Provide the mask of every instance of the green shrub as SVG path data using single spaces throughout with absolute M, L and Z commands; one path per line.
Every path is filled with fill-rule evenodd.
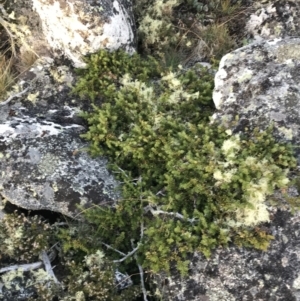
M 161 69 L 158 62 L 154 58 L 148 57 L 148 60 L 142 60 L 136 53 L 129 57 L 123 50 L 118 50 L 109 54 L 109 56 L 106 50 L 100 50 L 97 54 L 92 54 L 84 60 L 87 62 L 87 69 L 77 69 L 79 79 L 73 91 L 74 93 L 78 93 L 81 97 L 87 96 L 91 99 L 100 98 L 102 97 L 109 98 L 114 96 L 119 85 L 120 80 L 124 74 L 129 73 L 134 75 L 137 80 L 146 81 L 150 78 L 154 78 L 160 75 Z
M 183 274 L 187 272 L 187 254 L 198 250 L 208 257 L 214 248 L 232 241 L 242 245 L 265 249 L 272 237 L 259 228 L 260 223 L 269 221 L 269 214 L 264 200 L 278 187 L 286 187 L 288 183 L 287 175 L 288 169 L 297 165 L 290 147 L 276 142 L 272 135 L 272 127 L 264 132 L 259 130 L 241 135 L 234 135 L 229 131 L 210 123 L 209 117 L 213 111 L 212 95 L 213 83 L 213 76 L 209 70 L 197 66 L 188 71 L 180 70 L 173 72 L 165 70 L 161 75 L 160 81 L 151 81 L 149 77 L 142 81 L 137 73 L 118 75 L 119 81 L 108 81 L 106 85 L 111 88 L 105 101 L 100 107 L 94 106 L 94 112 L 83 114 L 89 124 L 88 132 L 82 136 L 91 142 L 90 151 L 93 156 L 103 155 L 108 157 L 111 163 L 111 168 L 122 182 L 122 199 L 115 208 L 95 208 L 85 211 L 86 218 L 98 227 L 98 233 L 105 243 L 125 253 L 131 251 L 130 238 L 139 244 L 139 261 L 154 272 L 161 270 L 169 270 L 171 262 L 176 262 L 178 268 Z M 101 76 L 101 69 L 91 61 L 88 70 L 79 83 L 87 83 L 74 88 L 81 94 L 89 94 L 89 75 L 93 73 L 97 79 Z M 108 62 L 113 54 L 101 52 Z M 108 254 L 116 256 L 115 252 L 109 250 Z M 147 64 L 148 68 L 152 68 L 153 64 Z M 153 71 L 144 71 L 149 75 Z

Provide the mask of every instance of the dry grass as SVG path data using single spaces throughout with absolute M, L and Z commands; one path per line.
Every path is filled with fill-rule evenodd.
M 227 53 L 231 51 L 235 44 L 234 40 L 230 35 L 226 24 L 216 25 L 218 24 L 212 24 L 203 29 L 199 29 L 200 34 L 199 35 L 199 42 L 197 46 L 194 51 L 195 54 L 200 53 L 203 57 L 208 58 L 215 58 L 219 59 L 220 58 Z
M 0 41 L 0 46 L 2 50 L 0 52 L 0 101 L 6 93 L 9 88 L 14 82 L 14 73 L 12 69 L 14 57 L 16 57 L 16 46 L 13 37 L 13 35 L 9 29 L 8 23 L 0 15 L 0 31 L 2 39 L 6 36 L 6 39 Z
M 35 52 L 30 50 L 25 50 L 27 51 L 23 51 L 19 56 L 18 54 L 17 60 L 16 67 L 19 73 L 21 74 L 25 72 L 30 69 L 30 68 L 35 62 L 39 57 Z
M 16 81 L 18 77 L 31 68 L 31 67 L 38 58 L 38 55 L 34 52 L 29 50 L 24 52 L 20 54 L 18 53 L 15 57 L 10 47 L 4 51 L 0 52 L 0 101 L 3 101 L 5 96 L 7 92 Z
M 203 20 L 196 17 L 191 17 L 192 21 L 193 21 L 188 28 L 181 28 L 177 27 L 178 29 L 183 31 L 183 35 L 187 36 L 192 45 L 191 50 L 183 63 L 189 66 L 198 61 L 218 61 L 227 53 L 238 47 L 237 38 L 238 29 L 235 29 L 237 24 L 241 26 L 240 21 L 243 17 L 243 14 L 247 11 L 247 7 L 241 7 L 240 3 L 233 5 L 231 0 L 220 0 L 210 15 L 209 22 L 205 23 Z
M 25 51 L 20 52 L 19 46 L 16 42 L 13 34 L 10 30 L 9 23 L 0 17 L 0 81 L 0 101 L 3 101 L 5 96 L 7 92 L 14 83 L 19 76 L 30 68 L 37 59 L 38 55 L 34 51 L 29 49 Z
M 242 6 L 238 3 L 234 5 L 231 4 L 231 0 L 222 0 L 219 6 L 219 13 L 223 16 L 232 16 L 236 14 L 236 12 L 238 12 L 241 7 Z
M 11 86 L 14 82 L 15 78 L 15 75 L 12 69 L 12 65 L 13 59 L 12 57 L 8 58 L 7 59 L 6 53 L 0 53 L 0 99 L 1 101 L 7 91 Z

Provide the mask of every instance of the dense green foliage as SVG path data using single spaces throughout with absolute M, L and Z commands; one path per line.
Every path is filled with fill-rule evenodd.
M 215 247 L 233 241 L 240 245 L 252 246 L 265 250 L 271 237 L 255 226 L 270 219 L 264 202 L 266 196 L 272 194 L 275 187 L 285 187 L 288 182 L 286 168 L 296 166 L 290 147 L 277 143 L 272 136 L 272 128 L 264 132 L 256 131 L 239 136 L 210 123 L 209 117 L 213 111 L 212 99 L 213 77 L 209 70 L 197 66 L 187 72 L 179 68 L 176 73 L 164 70 L 159 81 L 141 80 L 136 73 L 125 75 L 107 85 L 112 88 L 106 94 L 105 102 L 99 107 L 94 106 L 94 112 L 83 114 L 89 124 L 89 131 L 83 136 L 91 142 L 90 150 L 92 155 L 106 155 L 110 160 L 112 169 L 122 182 L 122 199 L 115 208 L 94 208 L 85 212 L 86 218 L 98 227 L 98 233 L 105 243 L 125 253 L 132 249 L 130 238 L 139 245 L 138 253 L 140 262 L 153 271 L 169 270 L 171 262 L 177 262 L 177 267 L 183 274 L 187 272 L 187 254 L 196 250 L 208 256 Z M 97 75 L 98 65 L 89 64 L 90 70 L 82 71 L 80 85 L 76 86 L 76 91 L 83 95 L 90 93 L 90 74 L 94 74 L 98 79 L 102 71 Z M 150 74 L 157 70 L 157 64 L 144 64 L 135 57 L 136 70 L 149 67 L 145 74 Z M 129 56 L 123 55 L 119 66 L 128 64 Z M 106 56 L 110 58 L 113 54 L 101 52 L 101 56 Z M 109 251 L 113 256 L 117 256 L 114 251 Z
M 213 86 L 213 71 L 197 66 L 187 70 L 180 67 L 176 70 L 164 67 L 152 58 L 143 59 L 136 55 L 132 57 L 120 51 L 112 53 L 102 51 L 87 60 L 89 68 L 79 71 L 80 79 L 74 91 L 84 97 L 90 97 L 94 103 L 92 112 L 83 113 L 89 124 L 89 130 L 83 136 L 90 141 L 90 153 L 95 156 L 103 155 L 109 157 L 111 169 L 121 182 L 120 188 L 122 197 L 115 207 L 95 207 L 84 211 L 85 221 L 63 223 L 51 225 L 40 218 L 21 215 L 9 215 L 3 221 L 0 228 L 0 236 L 3 243 L 1 254 L 13 262 L 13 258 L 27 262 L 36 260 L 41 251 L 48 250 L 55 242 L 63 275 L 63 286 L 49 284 L 49 278 L 42 269 L 31 273 L 35 283 L 27 283 L 35 287 L 39 296 L 50 299 L 55 296 L 63 300 L 132 300 L 141 294 L 140 285 L 136 284 L 126 290 L 120 290 L 113 274 L 117 268 L 122 271 L 143 276 L 137 268 L 136 262 L 146 268 L 145 274 L 163 270 L 169 271 L 174 262 L 182 275 L 188 272 L 188 254 L 197 250 L 208 257 L 214 248 L 234 243 L 239 246 L 250 247 L 265 250 L 272 237 L 259 226 L 270 219 L 266 203 L 267 197 L 278 187 L 283 189 L 288 185 L 287 172 L 296 164 L 291 147 L 277 143 L 272 135 L 272 126 L 266 131 L 245 132 L 241 135 L 234 134 L 209 121 L 214 109 L 211 97 Z M 18 274 L 8 273 L 1 277 L 5 283 Z M 102 101 L 100 106 L 95 105 Z
M 84 60 L 87 62 L 87 69 L 77 69 L 78 76 L 80 76 L 73 93 L 77 93 L 82 97 L 87 96 L 93 100 L 98 97 L 110 97 L 116 93 L 120 79 L 124 74 L 128 73 L 133 74 L 135 78 L 142 81 L 146 81 L 150 78 L 154 78 L 160 74 L 161 69 L 157 61 L 150 57 L 146 60 L 142 60 L 139 55 L 133 54 L 129 60 L 127 55 L 123 50 L 118 50 L 108 55 L 106 50 L 100 50 L 97 54 L 93 54 Z

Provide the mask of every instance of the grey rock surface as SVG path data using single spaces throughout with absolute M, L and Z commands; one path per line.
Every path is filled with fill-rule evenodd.
M 297 0 L 279 0 L 275 1 L 273 0 L 271 1 L 258 1 L 252 4 L 252 8 L 253 12 L 248 18 L 245 28 L 245 35 L 252 35 L 251 39 L 255 41 L 261 41 L 269 39 L 290 37 L 293 36 L 299 36 L 300 24 L 300 2 Z
M 275 127 L 275 134 L 280 141 L 291 142 L 295 145 L 299 145 L 300 141 L 299 133 L 300 121 L 300 100 L 299 96 L 300 84 L 300 75 L 299 71 L 300 63 L 300 38 L 287 38 L 285 39 L 277 39 L 255 43 L 236 50 L 224 56 L 221 61 L 218 72 L 215 77 L 215 89 L 213 95 L 213 99 L 218 111 L 213 117 L 215 121 L 220 123 L 236 132 L 241 132 L 255 128 L 266 129 L 272 122 Z M 299 155 L 299 150 L 296 150 Z
M 79 137 L 85 130 L 85 122 L 78 116 L 82 102 L 73 97 L 68 86 L 72 80 L 71 71 L 65 66 L 60 65 L 56 70 L 52 60 L 38 64 L 29 71 L 34 79 L 30 83 L 25 93 L 12 99 L 9 103 L 0 104 L 0 166 L 1 171 L 0 180 L 0 193 L 3 198 L 16 205 L 26 209 L 40 210 L 45 209 L 62 213 L 69 216 L 78 214 L 77 203 L 86 207 L 97 204 L 102 205 L 113 205 L 118 195 L 116 188 L 117 183 L 106 167 L 107 160 L 101 158 L 93 159 L 88 155 L 86 142 Z M 22 83 L 14 88 L 23 90 L 29 81 L 22 87 Z M 29 76 L 25 73 L 24 78 Z

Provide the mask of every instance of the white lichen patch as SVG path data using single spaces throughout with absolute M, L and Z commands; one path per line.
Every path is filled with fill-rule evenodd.
M 35 271 L 32 271 L 32 273 L 37 281 L 47 281 L 52 279 L 52 277 L 43 269 L 39 269 Z
M 260 161 L 253 157 L 249 157 L 245 160 L 245 164 L 249 166 L 249 168 L 256 169 L 261 175 L 261 179 L 256 179 L 250 182 L 244 187 L 245 193 L 245 198 L 250 205 L 249 208 L 240 209 L 240 208 L 236 210 L 236 219 L 237 225 L 255 226 L 261 223 L 270 221 L 270 216 L 267 205 L 265 203 L 266 197 L 272 193 L 275 186 L 284 187 L 290 182 L 286 175 L 287 172 L 282 176 L 277 179 L 275 183 L 271 176 L 275 169 L 271 170 L 269 164 L 266 160 Z
M 50 70 L 52 76 L 54 80 L 55 80 L 59 83 L 66 83 L 67 85 L 71 85 L 73 81 L 73 76 L 70 71 L 68 67 L 66 66 L 60 66 L 58 67 Z
M 57 169 L 60 163 L 60 161 L 59 157 L 54 155 L 50 153 L 46 153 L 48 154 L 43 155 L 38 165 L 38 168 L 39 172 L 43 174 L 43 176 L 51 176 Z
M 14 235 L 15 238 L 18 239 L 22 238 L 22 237 L 24 233 L 24 231 L 23 227 L 18 227 L 15 232 Z
M 216 170 L 213 175 L 214 179 L 217 179 L 216 186 L 220 185 L 220 184 L 225 182 L 226 183 L 230 183 L 234 174 L 236 173 L 237 169 L 235 168 L 223 172 L 220 170 Z
M 233 135 L 232 134 L 232 130 L 230 129 L 228 129 L 224 132 L 229 136 Z
M 235 297 L 231 294 L 222 286 L 223 287 L 219 287 L 211 288 L 211 289 L 207 291 L 206 295 L 209 299 L 209 301 L 236 301 Z
M 230 226 L 254 226 L 264 222 L 268 222 L 270 219 L 268 208 L 265 202 L 268 195 L 272 194 L 275 187 L 286 187 L 289 182 L 287 175 L 287 170 L 283 171 L 277 166 L 272 164 L 266 159 L 259 160 L 257 157 L 249 156 L 241 160 L 236 161 L 239 156 L 241 148 L 240 135 L 235 135 L 224 141 L 220 151 L 224 154 L 225 162 L 217 162 L 213 175 L 213 177 L 216 181 L 214 186 L 218 186 L 235 181 L 240 177 L 242 179 L 243 199 L 247 202 L 247 206 L 243 208 L 236 208 L 233 213 L 234 213 L 235 219 L 228 218 L 227 224 Z M 274 179 L 273 174 L 278 174 L 280 169 L 280 175 Z M 244 176 L 248 176 L 248 180 L 245 180 Z
M 58 186 L 56 182 L 53 182 L 55 183 L 51 183 L 53 184 L 51 185 L 54 192 L 57 192 L 59 190 Z
M 298 275 L 298 277 L 294 280 L 293 284 L 293 288 L 297 290 L 300 290 L 300 275 Z
M 86 256 L 85 255 L 85 260 L 84 260 L 87 266 L 89 267 L 96 266 L 94 265 L 101 267 L 101 266 L 104 262 L 104 260 L 105 256 L 103 252 L 99 250 L 97 250 L 96 253 Z
M 11 289 L 12 287 L 12 282 L 16 277 L 21 278 L 23 278 L 24 277 L 23 272 L 20 268 L 19 270 L 16 270 L 8 272 L 2 275 L 1 277 L 3 285 L 4 286 L 8 289 Z M 14 287 L 15 290 L 18 287 Z
M 240 83 L 244 82 L 251 79 L 253 75 L 253 71 L 248 69 L 245 69 L 239 78 L 238 81 Z
M 164 81 L 166 81 L 171 89 L 173 90 L 177 90 L 177 89 L 182 87 L 182 85 L 179 79 L 177 78 L 175 73 L 171 72 L 168 73 L 164 76 L 163 76 L 161 80 Z
M 198 92 L 191 94 L 185 91 L 183 86 L 179 79 L 177 78 L 177 74 L 172 72 L 169 72 L 169 73 L 162 77 L 162 81 L 166 83 L 168 86 L 168 90 L 171 91 L 171 92 L 168 98 L 168 102 L 172 104 L 178 103 L 180 100 L 185 99 L 187 100 L 192 99 L 197 99 L 199 96 L 199 92 Z
M 122 79 L 121 82 L 124 88 L 122 89 L 126 89 L 135 90 L 139 95 L 140 101 L 151 101 L 152 98 L 153 100 L 154 94 L 155 96 L 153 87 L 150 86 L 150 87 L 146 85 L 146 83 L 136 80 L 132 80 L 132 79 L 129 74 L 125 74 Z
M 236 221 L 235 225 L 238 226 L 243 226 L 241 225 L 248 226 L 254 226 L 259 224 L 263 222 L 269 222 L 270 220 L 270 216 L 267 205 L 263 203 L 259 203 L 255 201 L 253 205 L 253 203 L 251 203 L 251 208 L 247 209 L 238 209 L 236 212 Z M 252 200 L 253 202 L 253 197 Z
M 85 296 L 83 291 L 78 291 L 77 293 L 76 291 L 75 297 L 75 301 L 85 301 L 85 299 L 86 301 Z

